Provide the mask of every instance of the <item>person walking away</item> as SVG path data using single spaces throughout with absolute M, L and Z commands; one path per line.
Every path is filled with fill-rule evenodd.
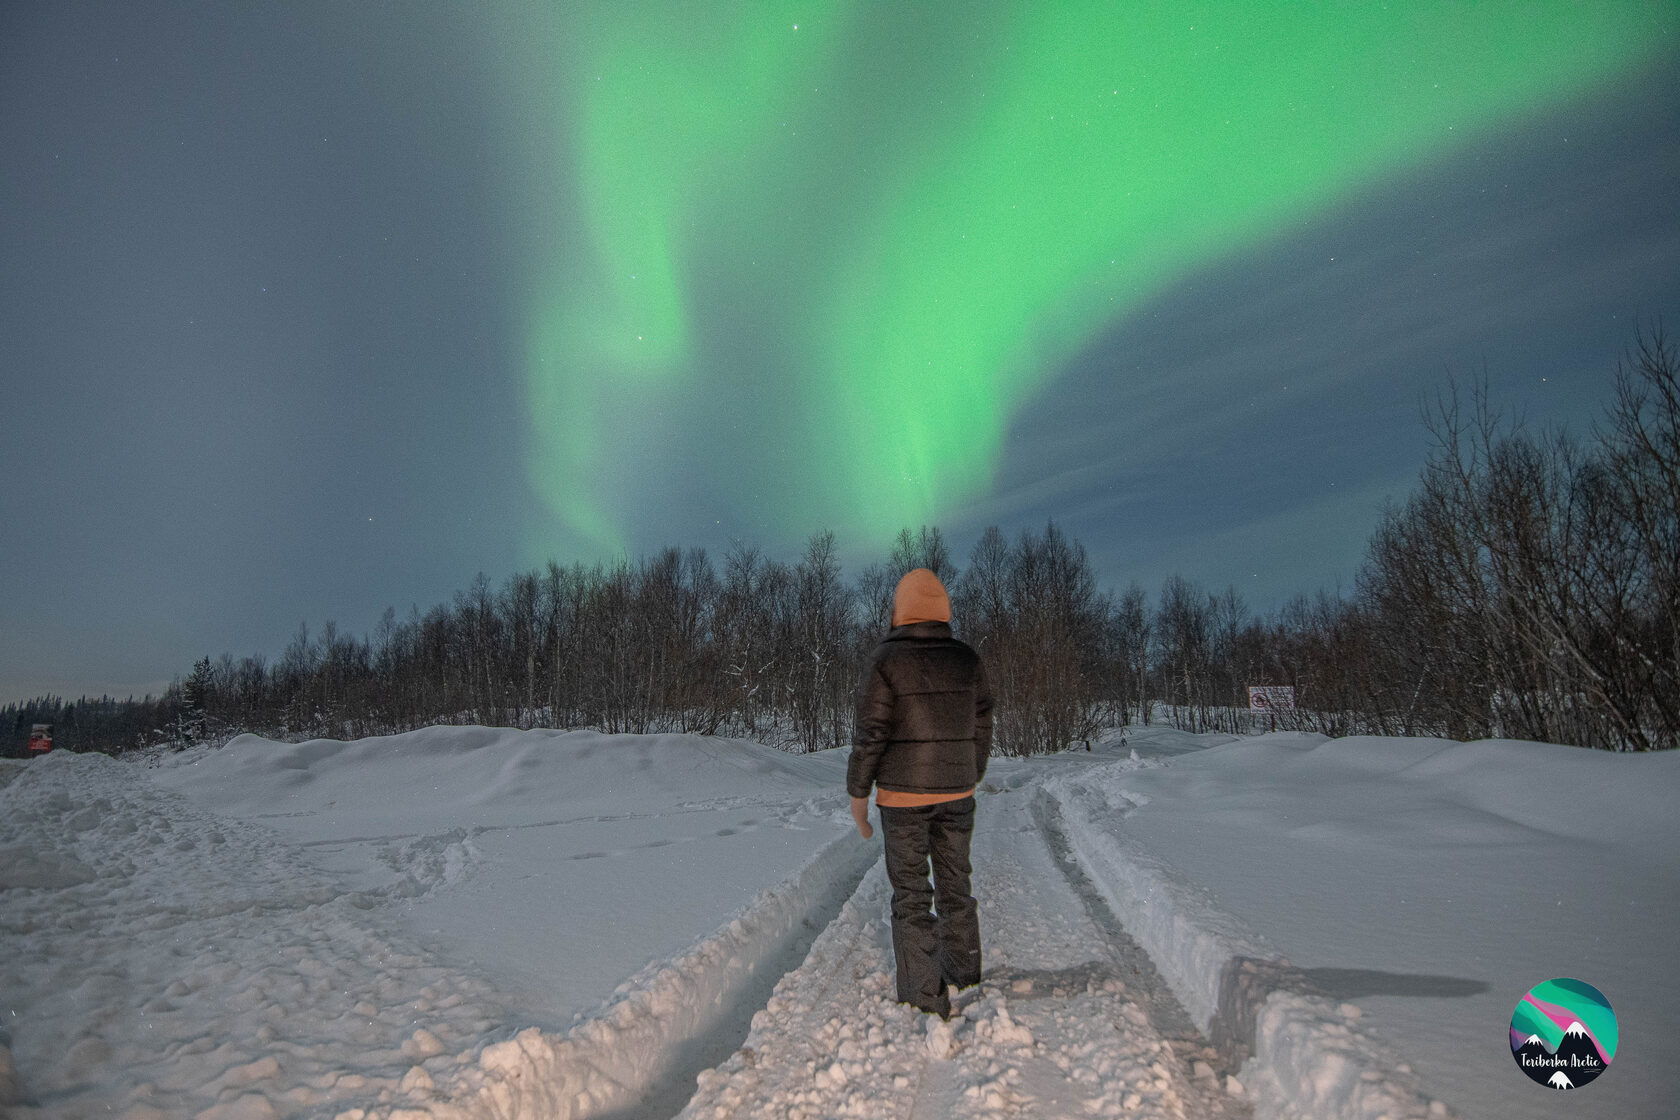
M 922 567 L 905 574 L 895 591 L 891 629 L 867 660 L 857 692 L 853 746 L 846 777 L 852 812 L 860 834 L 869 839 L 868 798 L 873 788 L 884 834 L 886 868 L 893 889 L 891 914 L 898 1000 L 947 1019 L 950 1014 L 949 990 L 977 985 L 981 975 L 981 951 L 976 900 L 972 897 L 970 849 L 975 813 L 974 790 L 985 774 L 991 743 L 993 702 L 982 660 L 976 651 L 952 635 L 948 593 L 934 572 Z

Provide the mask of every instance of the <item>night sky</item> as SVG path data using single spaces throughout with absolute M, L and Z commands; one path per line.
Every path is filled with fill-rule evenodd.
M 1419 403 L 1446 381 L 1486 378 L 1496 404 L 1586 434 L 1638 324 L 1680 326 L 1680 4 L 1288 4 L 132 4 L 0 5 L 0 698 L 156 691 L 203 654 L 276 654 L 302 621 L 368 631 L 385 608 L 444 602 L 482 570 L 494 581 L 539 564 L 744 541 L 791 560 L 812 531 L 833 529 L 853 574 L 903 525 L 939 524 L 962 559 L 983 526 L 1040 529 L 1051 518 L 1088 548 L 1105 585 L 1182 574 L 1268 610 L 1294 592 L 1348 587 L 1385 501 L 1406 495 L 1429 447 Z

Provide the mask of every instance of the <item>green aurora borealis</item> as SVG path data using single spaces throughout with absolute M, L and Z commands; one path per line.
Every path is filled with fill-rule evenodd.
M 531 533 L 541 552 L 626 549 L 630 512 L 659 491 L 694 493 L 786 540 L 826 526 L 855 541 L 876 541 L 986 494 L 1014 414 L 1082 348 L 1153 295 L 1220 258 L 1284 234 L 1387 178 L 1634 72 L 1675 32 L 1674 3 L 1285 4 L 1022 4 L 1017 5 L 599 4 L 558 11 L 532 6 L 501 30 L 510 58 L 508 135 L 523 151 L 508 213 L 527 247 L 522 328 L 528 398 L 529 481 L 556 521 Z

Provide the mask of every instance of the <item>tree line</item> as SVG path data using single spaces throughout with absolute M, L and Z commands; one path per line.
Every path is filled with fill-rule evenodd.
M 1419 726 L 1462 738 L 1491 734 L 1611 749 L 1651 749 L 1680 744 L 1680 353 L 1658 333 L 1643 333 L 1617 373 L 1613 399 L 1586 440 L 1562 430 L 1533 433 L 1492 413 L 1482 392 L 1464 409 L 1455 396 L 1437 402 L 1429 418 L 1436 446 L 1410 499 L 1385 515 L 1371 543 L 1360 586 L 1360 621 L 1370 650 L 1370 680 L 1362 685 L 1399 730 Z
M 85 696 L 72 700 L 52 693 L 0 706 L 0 757 L 22 758 L 27 752 L 27 741 L 34 724 L 51 724 L 55 749 L 112 753 L 168 738 L 181 713 L 178 694 L 158 697 L 116 699 L 108 695 L 95 698 Z
M 1297 706 L 1267 724 L 1325 732 L 1523 738 L 1621 751 L 1680 747 L 1680 359 L 1658 331 L 1643 335 L 1618 370 L 1614 398 L 1588 437 L 1530 430 L 1494 414 L 1484 392 L 1441 395 L 1425 417 L 1436 440 L 1413 494 L 1384 513 L 1350 594 L 1300 596 L 1262 618 L 1232 588 L 1218 593 L 1174 575 L 1151 596 L 1135 581 L 1118 593 L 1098 587 L 1086 550 L 1054 524 L 1010 538 L 988 527 L 959 569 L 938 527 L 901 530 L 886 560 L 845 579 L 832 532 L 816 533 L 792 563 L 737 543 L 716 564 L 704 550 L 668 548 L 650 557 L 589 565 L 552 563 L 494 586 L 482 574 L 450 603 L 400 618 L 390 608 L 370 636 L 301 627 L 279 658 L 203 658 L 160 699 L 105 707 L 77 704 L 77 746 L 117 751 L 146 741 L 216 739 L 246 729 L 284 738 L 378 734 L 442 723 L 737 735 L 809 752 L 849 741 L 852 692 L 865 657 L 887 628 L 895 582 L 912 567 L 932 568 L 950 588 L 957 633 L 984 653 L 996 696 L 996 747 L 1015 756 L 1090 742 L 1103 728 L 1162 719 L 1188 731 L 1247 731 L 1247 685 L 1291 685 Z M 7 707 L 22 735 L 47 705 Z

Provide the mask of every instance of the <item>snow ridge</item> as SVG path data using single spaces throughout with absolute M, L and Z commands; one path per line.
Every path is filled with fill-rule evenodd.
M 709 1065 L 704 1052 L 730 1032 L 745 1000 L 756 1006 L 755 991 L 766 989 L 797 957 L 790 959 L 816 926 L 812 915 L 836 908 L 878 857 L 879 849 L 850 836 L 826 845 L 789 879 L 761 893 L 739 916 L 670 960 L 655 962 L 623 983 L 604 1006 L 562 1036 L 527 1027 L 511 1038 L 485 1046 L 473 1065 L 452 1071 L 445 1082 L 413 1085 L 405 1107 L 373 1113 L 349 1112 L 342 1120 L 378 1115 L 405 1120 L 421 1116 L 444 1120 L 501 1120 L 538 1115 L 555 1120 L 571 1120 L 638 1105 L 662 1090 L 679 1089 L 678 1106 L 692 1088 L 690 1053 Z
M 1329 1120 L 1439 1120 L 1453 1115 L 1443 1102 L 1425 1097 L 1412 1077 L 1373 1038 L 1351 1025 L 1360 1015 L 1358 1007 L 1284 990 L 1261 993 L 1258 1006 L 1235 1006 L 1251 994 L 1241 982 L 1244 963 L 1289 967 L 1273 949 L 1216 904 L 1211 895 L 1118 831 L 1115 823 L 1136 808 L 1137 802 L 1115 787 L 1120 773 L 1137 765 L 1127 760 L 1076 776 L 1055 775 L 1045 782 L 1045 790 L 1058 804 L 1072 850 L 1128 930 L 1156 964 L 1184 1006 L 1210 1037 L 1230 1036 L 1233 1024 L 1253 1020 L 1253 1037 L 1235 1039 L 1252 1050 L 1241 1071 L 1258 1120 L 1303 1116 Z
M 1113 826 L 1136 808 L 1140 800 L 1112 787 L 1118 774 L 1137 767 L 1135 762 L 1126 760 L 1076 777 L 1057 775 L 1046 779 L 1043 789 L 1058 804 L 1071 848 L 1133 936 L 1158 966 L 1197 1025 L 1209 1034 L 1220 1004 L 1222 976 L 1226 963 L 1234 959 L 1275 959 L 1277 952 L 1231 916 L 1220 910 L 1207 892 L 1174 872 L 1170 866 L 1136 845 L 1124 842 Z

